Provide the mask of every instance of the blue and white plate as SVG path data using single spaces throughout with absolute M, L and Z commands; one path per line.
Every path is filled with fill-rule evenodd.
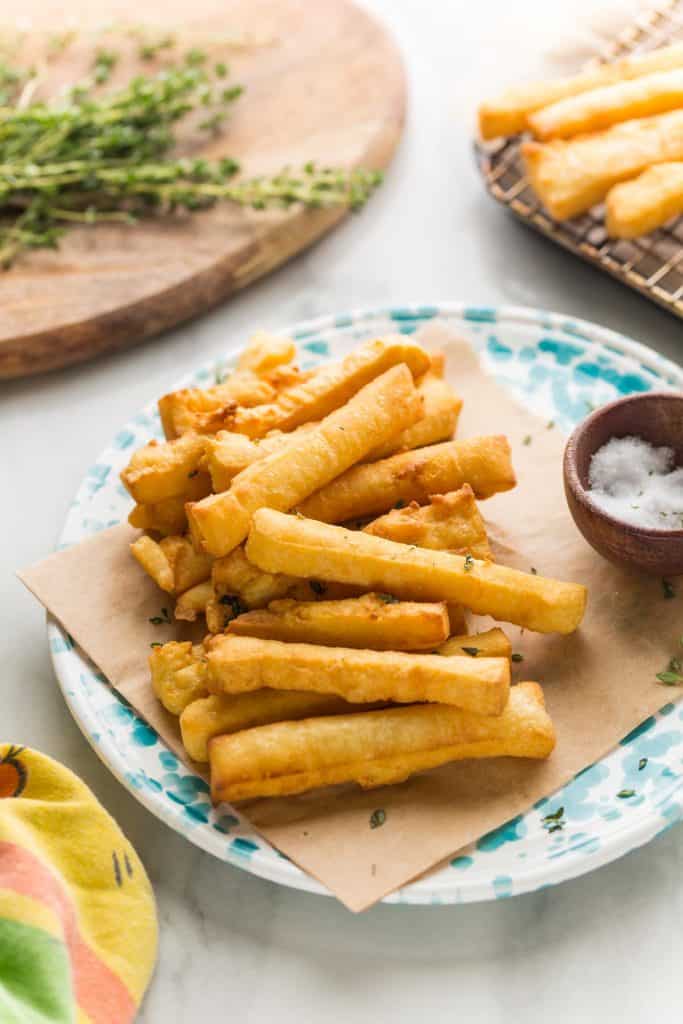
M 507 897 L 557 883 L 592 870 L 640 846 L 681 818 L 683 811 L 683 708 L 669 703 L 622 740 L 614 752 L 582 772 L 559 792 L 460 852 L 447 866 L 386 897 L 386 903 L 456 903 Z M 525 405 L 567 432 L 597 405 L 631 393 L 671 387 L 683 390 L 683 371 L 644 346 L 598 326 L 549 313 L 519 308 L 471 308 L 456 303 L 354 313 L 316 320 L 285 329 L 297 342 L 303 367 L 341 357 L 360 340 L 392 330 L 411 334 L 431 320 L 444 321 L 473 346 L 485 367 Z M 264 841 L 237 813 L 213 812 L 205 783 L 183 766 L 151 730 L 111 688 L 55 621 L 49 621 L 48 632 L 55 669 L 68 706 L 89 742 L 115 775 L 150 811 L 199 847 L 250 872 L 282 884 L 318 893 L 327 891 Z M 153 402 L 119 432 L 86 475 L 69 512 L 60 542 L 65 547 L 125 519 L 131 503 L 117 476 L 135 447 L 163 434 Z M 206 364 L 177 384 L 206 386 L 234 360 L 234 352 L 219 366 Z

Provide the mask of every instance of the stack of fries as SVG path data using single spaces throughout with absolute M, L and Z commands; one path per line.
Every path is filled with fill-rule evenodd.
M 479 112 L 480 133 L 485 140 L 529 130 L 535 139 L 523 142 L 521 150 L 530 184 L 553 217 L 562 222 L 605 200 L 607 234 L 620 238 L 632 238 L 647 234 L 683 212 L 683 42 L 637 56 L 627 57 L 570 78 L 534 83 L 507 91 L 496 100 L 481 105 Z
M 296 350 L 290 341 L 259 334 L 250 341 L 232 376 L 215 387 L 174 392 L 159 401 L 167 442 L 151 442 L 133 455 L 121 478 L 136 502 L 129 521 L 147 531 L 132 544 L 132 554 L 163 590 L 176 597 L 175 618 L 190 621 L 205 617 L 208 634 L 201 645 L 177 641 L 153 647 L 150 662 L 153 690 L 168 711 L 179 716 L 182 739 L 190 759 L 209 763 L 214 801 L 299 793 L 314 787 L 352 781 L 368 787 L 405 780 L 410 774 L 463 758 L 548 757 L 556 741 L 539 684 L 527 681 L 510 688 L 511 645 L 500 627 L 470 636 L 464 609 L 543 632 L 572 632 L 582 620 L 586 588 L 530 575 L 494 564 L 477 502 L 516 485 L 508 442 L 502 435 L 453 440 L 462 403 L 443 378 L 443 358 L 398 335 L 365 342 L 341 362 L 304 374 L 291 364 Z

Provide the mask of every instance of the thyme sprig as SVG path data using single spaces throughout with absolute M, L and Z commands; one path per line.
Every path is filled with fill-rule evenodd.
M 242 93 L 242 87 L 224 82 L 229 69 L 221 62 L 209 71 L 204 54 L 190 50 L 183 63 L 166 67 L 154 75 L 137 75 L 124 88 L 104 96 L 97 90 L 117 62 L 115 51 L 99 50 L 93 61 L 93 76 L 70 90 L 60 102 L 37 102 L 23 108 L 15 103 L 28 75 L 0 65 L 0 262 L 7 268 L 22 250 L 55 247 L 71 223 L 135 222 L 142 218 L 205 209 L 222 200 L 258 210 L 300 204 L 310 208 L 336 206 L 361 207 L 382 178 L 375 170 L 322 168 L 311 162 L 298 170 L 286 168 L 274 175 L 235 180 L 240 165 L 230 157 L 217 160 L 173 158 L 176 124 L 190 115 L 199 113 L 198 130 L 207 135 L 221 131 L 230 108 Z

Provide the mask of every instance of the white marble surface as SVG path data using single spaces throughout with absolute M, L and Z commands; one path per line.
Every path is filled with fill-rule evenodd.
M 537 53 L 552 40 L 587 40 L 586 3 L 552 4 L 521 0 L 510 6 L 498 0 L 373 0 L 367 4 L 390 23 L 406 54 L 412 92 L 406 137 L 385 186 L 365 211 L 290 265 L 200 321 L 137 349 L 46 377 L 0 387 L 0 429 L 3 485 L 0 509 L 1 738 L 30 744 L 60 759 L 83 777 L 128 833 L 150 872 L 157 893 L 161 928 L 160 964 L 140 1018 L 146 1024 L 224 1021 L 257 1022 L 454 1020 L 546 1022 L 680 1020 L 677 979 L 683 954 L 683 828 L 672 830 L 650 846 L 599 872 L 551 890 L 489 905 L 428 909 L 380 907 L 356 918 L 330 900 L 278 888 L 211 859 L 149 816 L 112 778 L 82 738 L 62 702 L 48 659 L 42 612 L 13 576 L 14 570 L 50 552 L 81 475 L 120 424 L 196 362 L 220 353 L 256 326 L 274 327 L 302 318 L 356 306 L 452 299 L 476 304 L 505 302 L 537 305 L 592 319 L 630 334 L 680 362 L 683 331 L 681 323 L 513 222 L 485 196 L 473 165 L 468 129 L 475 98 L 538 63 Z M 551 27 L 539 12 L 555 8 Z

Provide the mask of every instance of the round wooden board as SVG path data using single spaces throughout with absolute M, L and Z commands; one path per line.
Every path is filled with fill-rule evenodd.
M 200 150 L 207 156 L 234 155 L 246 175 L 274 172 L 286 165 L 296 167 L 312 159 L 323 165 L 386 167 L 400 138 L 405 106 L 405 84 L 400 54 L 381 26 L 347 0 L 192 0 L 146 0 L 142 7 L 131 0 L 107 0 L 106 8 L 83 0 L 67 0 L 55 0 L 8 0 L 1 17 L 2 25 L 62 31 L 70 26 L 95 30 L 105 22 L 137 26 L 144 10 L 144 24 L 174 31 L 178 37 L 210 46 L 211 56 L 229 62 L 232 80 L 245 84 L 246 92 L 234 106 L 224 134 Z M 102 352 L 131 345 L 202 312 L 285 261 L 337 224 L 344 214 L 338 210 L 254 212 L 225 204 L 195 215 L 145 222 L 135 226 L 101 225 L 70 230 L 56 252 L 38 251 L 22 257 L 0 277 L 0 379 L 29 375 L 88 359 Z M 87 69 L 93 46 L 91 35 L 86 45 L 79 39 L 61 54 L 51 75 L 73 82 Z M 124 51 L 111 84 L 126 80 L 135 66 L 132 49 L 129 63 Z M 232 46 L 228 40 L 237 36 L 252 41 L 246 46 Z

